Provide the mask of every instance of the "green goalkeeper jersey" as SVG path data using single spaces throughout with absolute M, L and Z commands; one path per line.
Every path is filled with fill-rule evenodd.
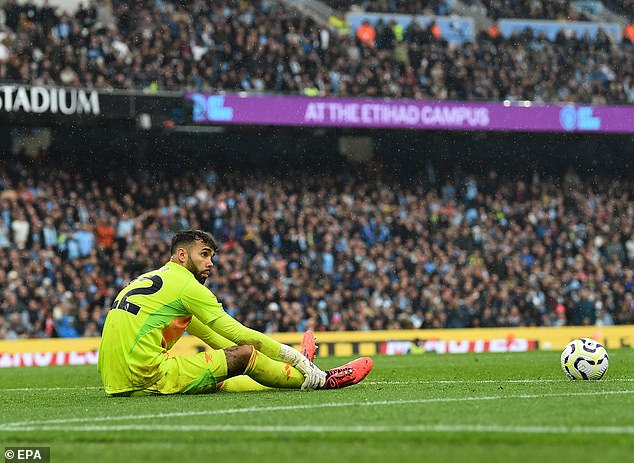
M 206 325 L 226 314 L 222 306 L 210 290 L 197 281 L 192 273 L 184 267 L 169 261 L 165 266 L 139 276 L 120 292 L 106 318 L 99 351 L 98 368 L 103 381 L 106 393 L 112 394 L 142 389 L 156 382 L 162 375 L 160 365 L 167 357 L 167 352 L 181 336 L 194 316 Z

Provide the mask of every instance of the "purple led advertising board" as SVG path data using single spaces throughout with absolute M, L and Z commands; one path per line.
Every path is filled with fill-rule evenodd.
M 444 130 L 549 132 L 634 133 L 634 106 L 597 106 L 564 104 L 496 103 L 428 101 L 361 99 L 288 96 L 224 95 L 190 92 L 185 97 L 193 102 L 193 119 L 194 123 L 256 125 L 413 129 Z

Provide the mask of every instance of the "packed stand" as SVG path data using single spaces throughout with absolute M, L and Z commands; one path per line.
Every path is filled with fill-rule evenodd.
M 536 1 L 506 0 L 461 0 L 467 5 L 480 7 L 486 12 L 487 16 L 495 20 L 502 18 L 544 19 L 549 20 L 585 21 L 590 20 L 585 13 L 572 9 L 570 0 L 540 0 Z M 383 12 L 397 14 L 421 14 L 445 16 L 450 13 L 450 2 L 442 0 L 326 0 L 325 3 L 338 10 L 349 11 Z
M 363 34 L 340 35 L 293 10 L 268 2 L 196 1 L 187 3 L 166 0 L 159 2 L 113 2 L 117 24 L 103 25 L 94 21 L 94 13 L 84 9 L 81 14 L 56 16 L 54 11 L 41 20 L 42 10 L 7 14 L 6 30 L 0 46 L 0 80 L 39 84 L 60 84 L 83 87 L 161 90 L 216 90 L 287 93 L 298 94 L 452 100 L 521 100 L 619 104 L 634 101 L 634 49 L 631 41 L 614 42 L 604 33 L 592 41 L 562 33 L 554 42 L 528 32 L 508 39 L 481 34 L 473 43 L 452 45 L 443 40 L 435 23 L 425 27 L 415 24 L 403 29 L 388 21 L 381 21 Z
M 603 3 L 617 13 L 622 15 L 629 19 L 632 23 L 634 20 L 634 0 L 603 0 Z
M 418 15 L 425 14 L 441 16 L 445 16 L 449 14 L 449 5 L 447 1 L 443 0 L 324 0 L 326 4 L 339 11 L 350 11 L 383 12 L 395 14 L 416 14 Z
M 487 16 L 495 20 L 502 18 L 516 18 L 567 21 L 586 21 L 591 20 L 584 12 L 575 10 L 571 6 L 574 1 L 568 0 L 539 0 L 535 1 L 515 0 L 462 0 L 465 4 L 479 6 L 486 10 Z
M 268 332 L 315 330 L 352 330 L 518 326 L 604 325 L 634 323 L 634 182 L 605 177 L 581 180 L 573 171 L 554 179 L 505 177 L 493 171 L 484 176 L 439 176 L 432 165 L 417 174 L 409 186 L 387 175 L 342 169 L 320 172 L 259 170 L 258 177 L 236 169 L 219 173 L 208 166 L 173 179 L 161 174 L 79 181 L 67 168 L 37 167 L 22 162 L 0 167 L 0 338 L 98 336 L 116 293 L 132 278 L 167 261 L 173 231 L 192 227 L 211 231 L 221 243 L 214 273 L 207 282 L 230 313 L 251 327 Z

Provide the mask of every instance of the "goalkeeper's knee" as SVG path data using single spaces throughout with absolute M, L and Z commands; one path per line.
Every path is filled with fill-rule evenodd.
M 256 352 L 253 346 L 249 345 L 242 345 L 240 346 L 233 346 L 225 348 L 224 350 L 227 362 L 227 376 L 231 377 L 244 374 L 248 372 L 253 363 Z

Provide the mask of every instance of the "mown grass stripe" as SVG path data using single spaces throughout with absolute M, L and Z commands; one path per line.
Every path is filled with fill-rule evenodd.
M 56 426 L 51 425 L 8 428 L 1 429 L 5 432 L 47 431 L 90 432 L 141 431 L 154 432 L 158 431 L 181 432 L 233 432 L 238 431 L 268 433 L 378 433 L 395 432 L 399 433 L 452 432 L 516 434 L 518 433 L 545 434 L 634 434 L 634 426 L 593 426 L 589 427 L 545 426 L 474 425 L 417 425 L 345 426 L 272 426 L 250 425 L 157 425 L 130 424 L 126 425 L 110 425 Z
M 394 400 L 359 402 L 332 402 L 309 404 L 300 404 L 264 407 L 251 407 L 239 408 L 162 413 L 138 415 L 77 417 L 47 420 L 36 420 L 7 423 L 0 425 L 0 431 L 17 428 L 44 426 L 51 424 L 63 424 L 88 422 L 144 420 L 184 417 L 221 415 L 264 412 L 287 411 L 327 408 L 354 407 L 394 406 L 458 402 L 507 400 L 512 399 L 536 399 L 578 396 L 600 396 L 634 394 L 634 391 L 600 391 L 550 394 L 511 394 L 488 396 L 445 397 L 405 400 Z
M 570 383 L 570 379 L 563 377 L 560 379 L 512 379 L 470 380 L 455 380 L 451 379 L 423 380 L 389 381 L 365 381 L 356 387 L 375 385 L 404 385 L 427 384 L 495 384 L 501 383 L 504 384 L 536 384 L 559 383 Z M 82 387 L 34 387 L 12 388 L 0 388 L 0 392 L 35 392 L 60 391 L 103 390 L 102 386 L 84 386 Z M 634 378 L 603 378 L 600 383 L 616 383 L 623 382 L 625 383 L 634 382 Z

